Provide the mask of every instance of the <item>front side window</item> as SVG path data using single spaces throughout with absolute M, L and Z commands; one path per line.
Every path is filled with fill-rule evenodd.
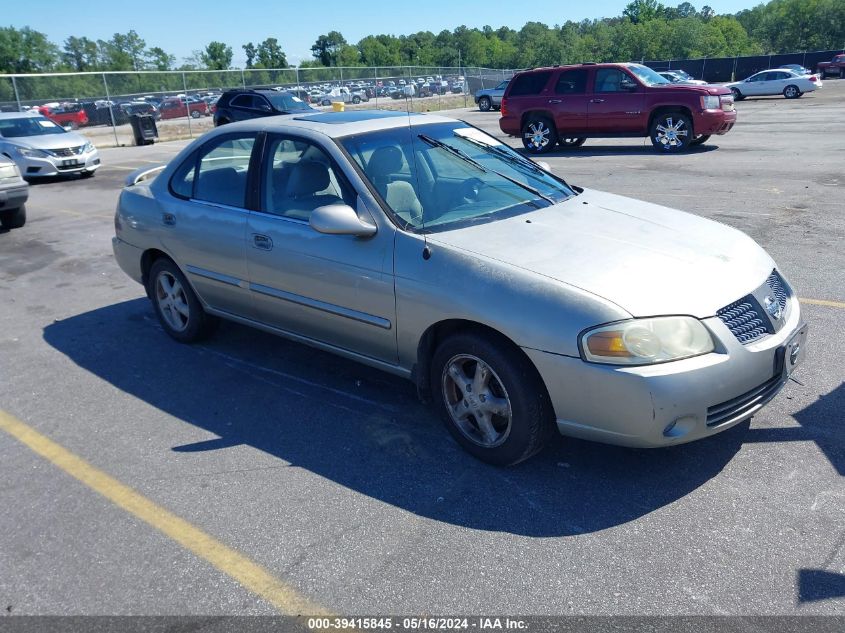
M 270 139 L 262 175 L 262 198 L 261 209 L 266 212 L 297 220 L 308 221 L 312 212 L 318 207 L 334 204 L 347 204 L 354 207 L 355 194 L 343 175 L 323 149 L 312 142 L 300 139 L 277 136 Z
M 461 123 L 437 123 L 369 133 L 346 137 L 340 141 L 395 217 L 408 228 L 427 231 L 438 231 L 473 223 L 485 222 L 552 205 L 574 194 L 565 183 L 488 134 Z
M 596 71 L 595 88 L 595 92 L 602 93 L 630 92 L 636 85 L 632 79 L 623 71 L 613 68 L 601 68 Z M 670 82 L 657 75 L 665 84 Z
M 767 78 L 767 73 L 759 73 L 755 75 L 754 75 L 747 80 L 750 82 L 756 82 L 763 81 Z
M 256 137 L 254 133 L 237 134 L 218 137 L 207 143 L 199 150 L 198 161 L 196 153 L 192 154 L 174 173 L 170 183 L 170 191 L 178 197 L 189 198 L 211 203 L 242 208 L 246 207 L 246 194 L 250 160 Z

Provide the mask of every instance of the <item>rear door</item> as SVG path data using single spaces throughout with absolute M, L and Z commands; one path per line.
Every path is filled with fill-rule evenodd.
M 257 136 L 256 132 L 239 132 L 214 137 L 188 158 L 174 173 L 169 185 L 170 193 L 162 207 L 160 235 L 165 249 L 171 254 L 203 301 L 213 308 L 235 315 L 249 317 L 253 313 L 247 285 L 247 271 L 245 257 L 245 239 L 248 212 L 246 207 L 252 174 L 251 163 Z
M 256 96 L 251 94 L 241 94 L 234 97 L 230 103 L 230 108 L 237 121 L 246 120 L 258 117 L 266 114 L 261 112 L 259 109 Z
M 602 135 L 612 135 L 642 132 L 645 128 L 643 109 L 645 94 L 643 86 L 631 75 L 621 68 L 597 68 L 593 74 L 594 79 L 592 95 L 589 101 L 588 118 L 588 129 L 591 134 Z
M 576 69 L 562 70 L 556 78 L 548 99 L 548 103 L 554 115 L 559 136 L 564 137 L 568 134 L 584 134 L 588 128 L 588 102 L 590 98 L 587 92 L 587 85 L 589 72 L 585 67 Z

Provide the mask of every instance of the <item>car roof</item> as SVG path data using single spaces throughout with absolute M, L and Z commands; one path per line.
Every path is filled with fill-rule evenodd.
M 321 112 L 317 111 L 253 119 L 225 125 L 225 130 L 257 130 L 270 132 L 281 126 L 290 129 L 298 128 L 316 131 L 332 138 L 337 138 L 376 131 L 437 123 L 459 123 L 458 120 L 438 115 L 386 110 L 357 109 L 344 112 Z
M 29 112 L 0 112 L 0 119 L 27 118 L 31 118 L 36 117 L 43 118 L 43 115 L 37 112 L 27 111 Z
M 583 62 L 583 63 L 548 66 L 532 68 L 520 72 L 552 71 L 562 69 L 585 68 L 615 68 L 620 67 L 643 66 L 643 64 L 623 62 L 604 62 L 600 63 L 594 62 Z

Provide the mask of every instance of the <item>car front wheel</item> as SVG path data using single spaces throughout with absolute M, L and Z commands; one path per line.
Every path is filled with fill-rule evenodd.
M 479 110 L 485 112 L 491 110 L 492 105 L 491 101 L 489 97 L 484 96 L 479 98 L 478 102 Z
M 431 367 L 431 381 L 437 407 L 450 433 L 464 449 L 480 460 L 500 466 L 512 465 L 527 459 L 539 451 L 548 442 L 554 427 L 554 415 L 542 382 L 528 359 L 516 348 L 474 332 L 466 332 L 453 335 L 443 341 L 436 350 Z
M 700 145 L 706 142 L 710 137 L 710 135 L 705 135 L 698 135 L 688 144 L 691 146 L 695 146 Z
M 692 125 L 689 117 L 678 112 L 668 112 L 655 117 L 650 130 L 650 136 L 653 146 L 658 150 L 669 153 L 676 153 L 682 151 L 688 147 L 693 137 Z
M 579 137 L 566 137 L 564 138 L 560 138 L 558 142 L 562 148 L 574 148 L 582 146 L 585 142 L 587 138 Z
M 548 117 L 538 115 L 531 115 L 526 121 L 522 130 L 522 139 L 525 149 L 532 154 L 541 154 L 552 150 L 557 142 L 557 134 L 553 124 Z
M 24 227 L 26 220 L 26 210 L 25 206 L 18 207 L 20 208 L 0 212 L 0 222 L 5 229 L 14 229 Z
M 733 96 L 735 101 L 740 101 L 746 98 L 745 97 L 742 93 L 741 93 L 739 89 L 735 88 L 731 88 L 731 92 Z
M 799 98 L 802 94 L 797 86 L 793 85 L 788 85 L 790 86 L 785 87 L 783 93 L 784 97 L 788 99 L 792 99 Z
M 171 337 L 180 342 L 189 343 L 201 340 L 211 334 L 217 323 L 217 318 L 207 314 L 179 268 L 169 259 L 162 258 L 155 261 L 150 271 L 148 284 L 150 285 L 148 294 L 151 298 L 158 318 L 163 328 Z

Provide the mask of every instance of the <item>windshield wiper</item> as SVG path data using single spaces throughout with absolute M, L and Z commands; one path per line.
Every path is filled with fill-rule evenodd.
M 488 145 L 470 137 L 461 136 L 462 140 L 465 140 L 479 147 L 486 152 L 493 153 L 502 158 L 515 165 L 525 167 L 536 173 L 546 174 L 546 172 L 533 162 L 521 156 L 512 154 L 506 150 L 496 146 Z
M 440 148 L 456 156 L 485 173 L 492 173 L 512 183 L 546 201 L 556 205 L 557 201 L 531 186 L 496 170 L 485 166 L 475 160 L 461 150 L 426 135 L 421 134 L 417 137 L 431 146 Z

